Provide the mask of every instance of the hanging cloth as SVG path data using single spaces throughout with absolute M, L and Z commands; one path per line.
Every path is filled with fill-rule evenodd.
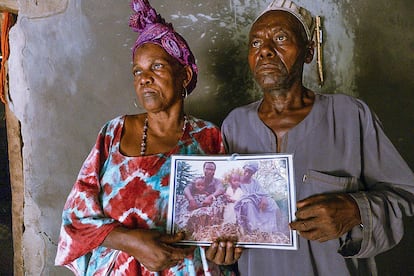
M 8 12 L 3 12 L 2 14 L 1 31 L 1 53 L 2 55 L 0 73 L 0 99 L 5 105 L 6 101 L 5 89 L 6 83 L 6 77 L 7 73 L 5 67 L 6 61 L 8 60 L 9 54 L 9 31 L 14 22 L 13 14 Z

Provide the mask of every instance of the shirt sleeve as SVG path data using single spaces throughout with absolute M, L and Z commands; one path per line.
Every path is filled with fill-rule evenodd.
M 96 143 L 89 154 L 82 166 L 77 179 L 70 193 L 64 206 L 59 240 L 55 262 L 56 265 L 69 265 L 71 267 L 77 267 L 77 264 L 70 265 L 70 263 L 83 256 L 100 245 L 112 230 L 120 224 L 113 219 L 106 217 L 100 204 L 99 195 L 101 191 L 100 178 L 101 169 L 108 155 L 112 135 L 108 135 L 107 131 L 108 125 L 105 125 L 101 130 L 97 138 Z
M 377 117 L 369 111 L 368 107 L 364 104 L 365 109 L 363 109 L 360 115 L 360 123 L 363 127 L 364 134 L 362 143 L 362 172 L 361 179 L 365 186 L 365 190 L 350 194 L 358 204 L 361 216 L 362 225 L 356 227 L 351 231 L 353 238 L 346 241 L 338 252 L 347 257 L 368 258 L 388 250 L 395 246 L 402 238 L 404 233 L 403 226 L 403 216 L 413 216 L 414 212 L 414 174 L 403 159 L 385 134 Z

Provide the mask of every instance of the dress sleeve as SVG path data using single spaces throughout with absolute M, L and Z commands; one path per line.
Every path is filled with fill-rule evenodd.
M 209 147 L 207 154 L 223 154 L 225 153 L 225 149 L 224 146 L 220 129 L 218 127 L 214 126 L 210 131 L 211 131 L 211 142 L 210 140 L 207 144 Z M 221 185 L 221 181 L 219 184 Z
M 194 123 L 198 126 L 192 130 L 192 135 L 196 141 L 197 146 L 202 150 L 202 154 L 207 154 L 205 155 L 214 154 L 224 154 L 225 152 L 221 132 L 218 127 L 211 123 L 206 121 L 199 120 Z M 191 143 L 195 143 L 192 140 Z
M 101 244 L 107 236 L 119 223 L 105 216 L 99 198 L 101 191 L 100 179 L 101 169 L 105 161 L 108 157 L 109 149 L 112 141 L 112 137 L 108 123 L 101 130 L 97 138 L 96 143 L 83 164 L 76 181 L 70 193 L 64 206 L 62 217 L 62 223 L 55 262 L 56 265 L 67 265 L 86 254 Z
M 362 172 L 361 179 L 364 184 L 365 190 L 350 194 L 358 204 L 363 225 L 355 227 L 352 231 L 354 234 L 358 232 L 362 234 L 361 238 L 348 239 L 339 251 L 342 255 L 351 257 L 364 258 L 372 257 L 380 253 L 390 249 L 400 242 L 404 234 L 403 225 L 403 216 L 413 216 L 414 212 L 414 174 L 400 155 L 391 142 L 386 136 L 379 121 L 374 114 L 369 111 L 368 107 L 364 105 L 365 109 L 360 115 L 360 123 L 363 127 L 364 134 L 361 142 L 362 152 Z

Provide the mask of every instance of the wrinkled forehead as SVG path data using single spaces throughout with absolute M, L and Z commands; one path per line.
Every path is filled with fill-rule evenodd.
M 304 28 L 301 22 L 294 16 L 290 13 L 285 11 L 279 10 L 272 10 L 265 13 L 259 17 L 257 19 L 253 24 L 250 30 L 249 37 L 252 38 L 257 34 L 269 29 L 278 28 L 297 34 L 297 35 L 306 39 L 306 33 Z
M 135 51 L 135 53 L 133 63 L 137 64 L 143 61 L 163 60 L 167 62 L 172 66 L 178 69 L 183 67 L 179 61 L 174 57 L 169 54 L 165 49 L 158 45 L 158 44 L 150 42 L 146 42 L 138 47 Z
M 136 48 L 134 58 L 134 60 L 144 55 L 149 55 L 154 57 L 161 58 L 168 60 L 177 60 L 164 50 L 160 45 L 150 42 L 146 42 Z

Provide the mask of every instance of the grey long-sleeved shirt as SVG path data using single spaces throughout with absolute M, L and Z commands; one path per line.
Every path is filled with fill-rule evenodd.
M 342 94 L 328 95 L 316 94 L 315 103 L 307 117 L 282 137 L 282 153 L 293 153 L 297 201 L 318 193 L 340 191 L 350 193 L 358 204 L 362 219 L 363 227 L 358 226 L 341 238 L 321 243 L 299 238 L 299 251 L 254 249 L 245 250 L 239 262 L 240 272 L 244 275 L 377 275 L 374 256 L 395 246 L 403 236 L 402 215 L 412 216 L 414 212 L 414 175 L 385 134 L 377 117 L 373 114 L 365 103 L 360 100 Z M 277 139 L 273 132 L 258 118 L 258 111 L 261 101 L 234 109 L 223 122 L 222 133 L 228 153 L 275 153 L 277 148 Z

